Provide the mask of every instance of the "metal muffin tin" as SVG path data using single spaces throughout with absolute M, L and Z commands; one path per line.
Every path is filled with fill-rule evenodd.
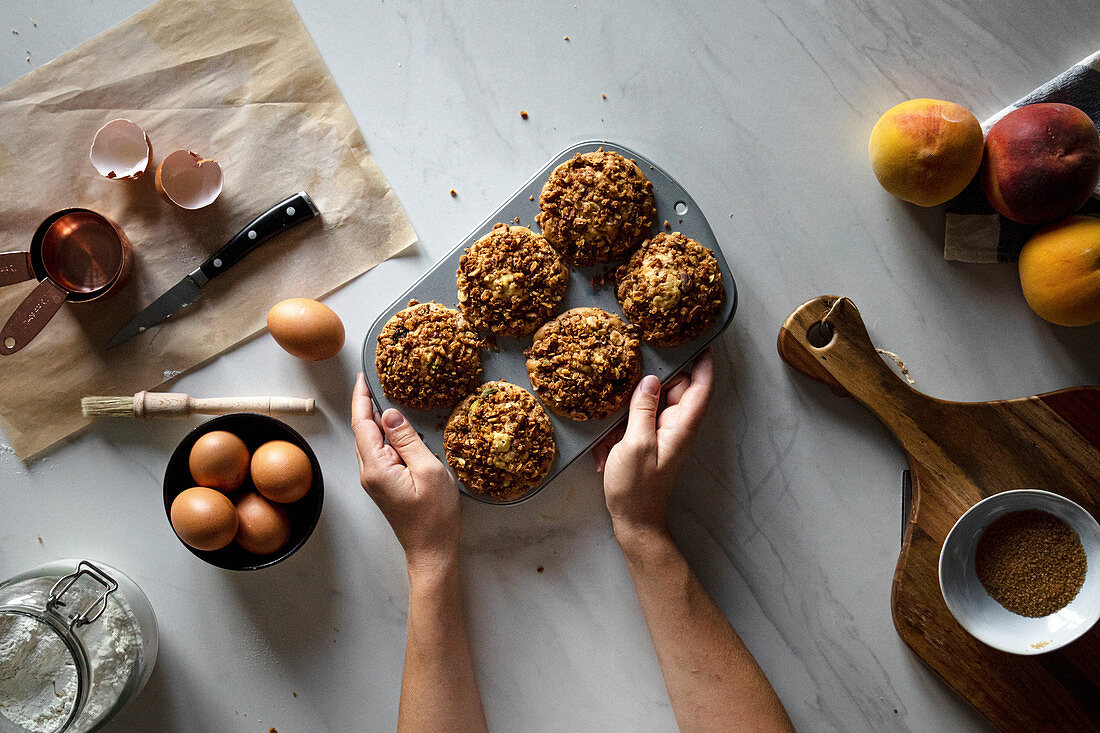
M 685 189 L 657 165 L 630 149 L 607 141 L 585 141 L 569 147 L 558 154 L 392 304 L 381 313 L 370 328 L 363 347 L 363 369 L 377 409 L 398 408 L 412 421 L 430 449 L 445 462 L 443 432 L 452 408 L 416 410 L 390 400 L 382 390 L 374 364 L 378 336 L 386 322 L 413 298 L 422 303 L 432 301 L 457 309 L 456 271 L 463 251 L 491 230 L 497 222 L 527 226 L 537 232 L 538 197 L 552 170 L 575 155 L 603 148 L 634 160 L 653 185 L 657 214 L 649 236 L 665 231 L 664 221 L 671 223 L 671 231 L 678 231 L 711 249 L 718 262 L 728 297 L 715 324 L 697 339 L 679 347 L 661 348 L 642 342 L 643 374 L 655 374 L 665 383 L 686 366 L 727 328 L 734 316 L 738 296 L 734 278 L 705 216 Z M 461 488 L 462 492 L 482 502 L 499 505 L 517 504 L 532 497 L 622 421 L 627 411 L 626 406 L 605 419 L 576 422 L 547 412 L 553 424 L 558 453 L 544 482 L 511 502 L 492 501 Z M 522 352 L 532 344 L 532 335 L 519 339 L 497 336 L 498 351 L 487 348 L 482 351 L 483 381 L 502 379 L 534 392 L 526 373 L 526 358 Z M 626 319 L 617 303 L 613 281 L 601 289 L 593 288 L 592 277 L 607 272 L 612 265 L 571 268 L 569 287 L 558 312 L 581 306 L 599 307 Z

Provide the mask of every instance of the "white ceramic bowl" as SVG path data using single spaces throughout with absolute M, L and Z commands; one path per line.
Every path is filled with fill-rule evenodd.
M 983 643 L 1006 652 L 1024 655 L 1042 654 L 1064 646 L 1087 632 L 1100 618 L 1100 524 L 1081 506 L 1060 495 L 1041 490 L 1021 489 L 995 494 L 977 503 L 961 516 L 947 536 L 939 559 L 939 582 L 946 605 L 962 627 Z M 1086 553 L 1087 569 L 1084 583 L 1074 600 L 1057 612 L 1041 618 L 1028 618 L 1008 611 L 989 595 L 978 579 L 975 568 L 975 555 L 978 541 L 987 526 L 1002 515 L 1023 510 L 1044 511 L 1062 520 L 1077 532 Z

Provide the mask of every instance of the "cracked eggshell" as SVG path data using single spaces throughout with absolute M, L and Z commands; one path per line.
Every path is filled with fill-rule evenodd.
M 98 172 L 106 178 L 116 180 L 131 180 L 139 178 L 147 171 L 152 159 L 152 148 L 148 136 L 142 128 L 128 119 L 116 119 L 107 123 L 97 131 L 90 148 L 90 160 Z
M 223 179 L 221 168 L 215 160 L 203 158 L 194 152 L 186 150 L 177 150 L 167 156 L 157 167 L 154 179 L 155 188 L 162 197 L 170 203 L 184 209 L 193 210 L 202 208 L 214 202 L 222 191 Z

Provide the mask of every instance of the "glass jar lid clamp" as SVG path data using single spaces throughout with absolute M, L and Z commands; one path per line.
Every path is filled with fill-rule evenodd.
M 104 571 L 90 562 L 81 560 L 75 571 L 58 579 L 51 589 L 47 600 L 46 609 L 56 613 L 67 621 L 69 631 L 72 632 L 75 628 L 89 624 L 98 619 L 106 609 L 109 596 L 118 589 L 118 583 Z M 65 595 L 81 576 L 86 576 L 103 586 L 103 592 L 83 610 L 73 615 L 61 613 L 58 609 L 66 607 Z

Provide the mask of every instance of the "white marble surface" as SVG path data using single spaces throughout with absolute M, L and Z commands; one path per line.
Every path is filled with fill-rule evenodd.
M 327 489 L 324 519 L 310 543 L 288 562 L 265 572 L 234 574 L 201 564 L 176 542 L 162 512 L 159 485 L 167 456 L 194 421 L 156 425 L 102 424 L 30 464 L 0 452 L 0 577 L 67 555 L 102 559 L 128 572 L 149 593 L 162 625 L 161 655 L 149 687 L 109 731 L 390 731 L 395 724 L 407 602 L 402 557 L 384 521 L 357 485 L 347 404 L 363 335 L 374 315 L 556 151 L 577 140 L 604 136 L 645 152 L 680 180 L 705 210 L 736 275 L 741 301 L 735 322 L 717 346 L 719 389 L 671 510 L 675 532 L 691 564 L 751 648 L 802 731 L 984 730 L 982 718 L 930 673 L 897 638 L 889 616 L 889 588 L 899 543 L 901 454 L 886 432 L 860 407 L 790 372 L 775 355 L 775 335 L 786 314 L 811 296 L 837 292 L 854 298 L 878 344 L 903 356 L 922 390 L 949 399 L 1014 397 L 1098 379 L 1098 331 L 1048 327 L 1025 308 L 1012 266 L 962 266 L 941 260 L 942 213 L 901 205 L 878 188 L 865 157 L 866 136 L 879 113 L 905 97 L 953 98 L 984 117 L 1096 49 L 1098 24 L 1090 0 L 984 3 L 950 0 L 738 0 L 734 2 L 489 2 L 462 8 L 437 2 L 296 0 L 297 6 L 422 241 L 329 298 L 350 335 L 339 359 L 314 366 L 291 360 L 267 337 L 249 342 L 173 385 L 192 394 L 316 393 L 323 415 L 292 421 L 310 440 L 324 467 Z M 465 503 L 465 588 L 478 672 L 494 731 L 668 731 L 676 728 L 652 650 L 589 463 L 583 459 L 534 500 L 509 510 Z M 9 82 L 148 4 L 145 0 L 6 0 L 0 4 L 0 82 Z

